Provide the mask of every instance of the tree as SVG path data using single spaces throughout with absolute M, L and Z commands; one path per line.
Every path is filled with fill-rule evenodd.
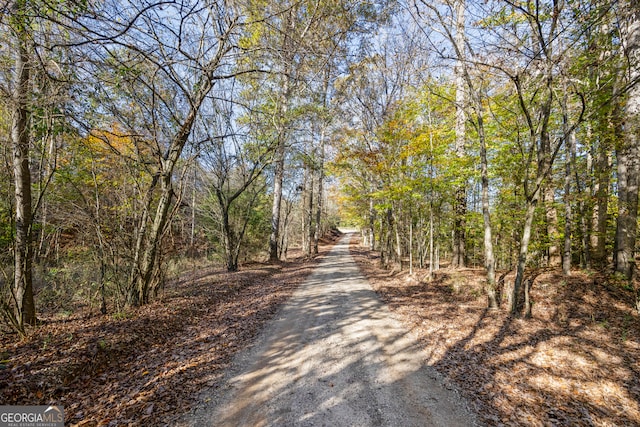
M 638 186 L 640 182 L 640 83 L 640 19 L 640 4 L 636 1 L 630 1 L 626 26 L 623 32 L 625 39 L 625 55 L 629 63 L 628 79 L 629 83 L 625 108 L 624 137 L 619 141 L 616 149 L 618 184 L 618 213 L 615 240 L 615 249 L 614 258 L 615 270 L 630 280 L 634 276 L 638 212 Z
M 98 110 L 89 106 L 87 110 L 97 116 L 103 115 L 102 124 L 116 122 L 131 135 L 139 146 L 146 146 L 148 154 L 143 167 L 151 177 L 140 193 L 144 195 L 135 231 L 135 241 L 129 280 L 129 302 L 134 305 L 145 305 L 163 276 L 157 259 L 161 254 L 163 238 L 170 226 L 172 215 L 179 204 L 174 181 L 174 174 L 179 165 L 185 148 L 190 141 L 195 124 L 216 83 L 247 71 L 231 67 L 227 61 L 228 56 L 235 48 L 240 18 L 229 4 L 199 4 L 185 0 L 177 3 L 134 5 L 121 11 L 123 25 L 118 22 L 102 23 L 110 37 L 103 37 L 87 63 L 87 72 L 91 77 L 86 98 L 104 106 Z M 95 84 L 103 89 L 94 92 Z M 87 119 L 96 121 L 95 116 Z
M 44 198 L 45 191 L 55 170 L 55 160 L 47 157 L 55 157 L 53 135 L 58 132 L 52 118 L 52 111 L 62 109 L 60 99 L 53 94 L 57 91 L 64 92 L 67 83 L 62 75 L 64 66 L 59 64 L 63 52 L 54 48 L 55 43 L 66 34 L 64 27 L 57 22 L 57 16 L 65 14 L 71 20 L 83 9 L 79 6 L 56 5 L 39 10 L 42 5 L 38 1 L 17 0 L 4 3 L 2 10 L 2 31 L 9 43 L 1 53 L 7 74 L 2 80 L 2 95 L 11 117 L 11 128 L 9 133 L 12 149 L 14 228 L 13 253 L 14 257 L 13 282 L 11 293 L 12 314 L 9 306 L 3 307 L 14 327 L 22 332 L 24 325 L 35 325 L 36 317 L 32 272 L 35 250 L 34 246 L 38 211 Z M 42 152 L 37 152 L 38 139 L 44 141 Z M 44 147 L 49 142 L 48 154 Z M 38 162 L 37 168 L 32 162 Z
M 13 297 L 15 305 L 15 322 L 20 330 L 24 324 L 35 325 L 36 317 L 32 278 L 32 264 L 33 258 L 32 235 L 33 228 L 30 162 L 29 110 L 30 102 L 30 76 L 32 64 L 28 46 L 29 42 L 29 32 L 30 23 L 28 19 L 27 1 L 15 0 L 10 7 L 13 19 L 12 26 L 14 49 L 14 75 L 12 99 L 12 116 L 11 137 L 13 148 L 13 160 L 15 199 L 15 232 Z
M 269 257 L 272 262 L 278 260 L 281 252 L 282 231 L 281 214 L 284 193 L 287 189 L 284 182 L 288 162 L 294 158 L 293 151 L 300 134 L 301 117 L 307 117 L 304 111 L 313 111 L 318 100 L 313 98 L 314 88 L 321 84 L 325 67 L 333 67 L 332 63 L 340 57 L 345 50 L 350 49 L 347 45 L 354 34 L 368 31 L 372 21 L 376 24 L 380 9 L 384 9 L 384 2 L 367 4 L 346 0 L 306 0 L 293 2 L 266 3 L 261 1 L 249 2 L 247 15 L 251 17 L 251 24 L 242 42 L 243 47 L 255 53 L 250 61 L 269 72 L 255 89 L 264 95 L 264 100 L 271 112 L 270 122 L 277 137 L 273 167 L 273 197 Z
M 456 131 L 455 154 L 459 159 L 465 156 L 467 111 L 468 93 L 468 79 L 465 79 L 466 56 L 465 15 L 465 0 L 455 0 L 453 7 L 455 11 L 455 35 L 452 40 L 456 55 L 455 75 L 456 81 L 456 98 L 455 102 L 456 112 Z M 453 239 L 452 267 L 457 268 L 465 267 L 466 250 L 465 219 L 467 210 L 466 183 L 463 176 L 461 182 L 456 185 L 455 192 Z
M 262 206 L 266 191 L 267 183 L 263 176 L 264 169 L 269 165 L 273 155 L 273 141 L 260 140 L 259 127 L 251 127 L 251 121 L 255 118 L 250 111 L 240 121 L 250 127 L 246 133 L 235 131 L 229 120 L 215 120 L 215 124 L 206 126 L 207 133 L 215 129 L 220 136 L 209 135 L 201 156 L 201 165 L 203 169 L 204 183 L 207 189 L 207 202 L 200 208 L 209 211 L 201 213 L 206 217 L 213 218 L 219 225 L 216 231 L 223 244 L 227 271 L 237 271 L 239 267 L 238 261 L 244 237 L 249 225 L 255 220 L 256 208 Z M 257 140 L 243 139 L 243 133 Z M 224 116 L 229 117 L 233 114 L 229 111 Z

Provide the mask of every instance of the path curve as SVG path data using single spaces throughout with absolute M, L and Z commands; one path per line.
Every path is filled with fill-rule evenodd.
M 472 426 L 477 423 L 462 398 L 454 391 L 445 387 L 434 369 L 424 365 L 424 356 L 419 345 L 404 326 L 379 299 L 359 270 L 349 251 L 349 234 L 326 255 L 316 269 L 266 327 L 255 345 L 236 358 L 225 385 L 203 398 L 203 404 L 194 411 L 183 425 L 248 426 Z

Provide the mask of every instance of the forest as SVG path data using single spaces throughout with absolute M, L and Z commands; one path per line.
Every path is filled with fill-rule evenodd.
M 640 287 L 637 274 L 638 190 L 640 175 L 640 5 L 637 1 L 567 0 L 370 0 L 106 0 L 100 1 L 0 0 L 0 307 L 3 333 L 18 341 L 52 317 L 67 318 L 82 306 L 82 314 L 122 316 L 161 300 L 167 283 L 214 264 L 231 273 L 252 269 L 255 262 L 277 265 L 300 253 L 307 260 L 318 254 L 322 237 L 339 226 L 354 227 L 361 231 L 362 245 L 378 254 L 380 266 L 389 271 L 425 271 L 431 280 L 442 270 L 481 269 L 485 307 L 521 318 L 532 317 L 531 287 L 539 273 L 557 270 L 564 277 L 595 274 L 635 301 L 622 303 L 640 311 Z
M 636 253 L 639 157 L 636 136 L 636 28 L 634 4 L 586 2 L 378 2 L 298 2 L 271 4 L 257 2 L 57 3 L 11 0 L 2 6 L 2 204 L 2 304 L 4 317 L 17 331 L 37 321 L 36 294 L 45 301 L 64 288 L 68 296 L 79 295 L 106 309 L 147 304 L 167 275 L 187 258 L 215 258 L 235 272 L 243 259 L 283 259 L 290 244 L 301 244 L 308 255 L 317 250 L 318 236 L 340 221 L 361 227 L 371 248 L 381 250 L 383 264 L 438 269 L 441 261 L 454 267 L 485 266 L 489 306 L 497 308 L 495 269 L 516 270 L 516 280 L 507 302 L 514 313 L 528 267 L 561 267 L 568 276 L 573 268 L 611 270 L 632 287 Z

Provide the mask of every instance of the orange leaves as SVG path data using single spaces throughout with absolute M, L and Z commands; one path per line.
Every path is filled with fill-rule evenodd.
M 134 154 L 136 150 L 132 136 L 128 135 L 124 132 L 118 129 L 118 126 L 114 124 L 111 130 L 95 130 L 86 138 L 85 143 L 91 151 L 99 155 L 107 156 L 111 154 L 130 156 Z

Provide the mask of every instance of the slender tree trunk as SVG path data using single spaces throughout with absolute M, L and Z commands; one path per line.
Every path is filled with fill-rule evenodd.
M 619 195 L 618 208 L 618 216 L 616 226 L 614 264 L 616 271 L 623 274 L 627 279 L 631 279 L 633 274 L 634 267 L 635 245 L 637 230 L 637 217 L 638 197 L 637 186 L 638 174 L 637 170 L 640 166 L 638 158 L 637 147 L 631 147 L 627 146 L 617 150 L 618 168 L 617 166 Z
M 289 77 L 285 75 L 283 86 L 283 95 L 280 101 L 281 105 L 279 106 L 280 110 L 277 117 L 279 129 L 278 130 L 278 139 L 275 154 L 275 163 L 274 180 L 273 199 L 271 221 L 271 232 L 269 242 L 269 258 L 270 262 L 278 261 L 280 250 L 279 246 L 280 238 L 280 216 L 283 193 L 283 185 L 285 166 L 285 162 L 287 131 L 285 122 L 288 110 L 288 105 L 290 93 L 290 84 Z
M 590 259 L 596 267 L 601 268 L 607 264 L 606 242 L 607 232 L 607 213 L 609 197 L 609 191 L 611 171 L 611 163 L 610 156 L 603 140 L 598 143 L 593 169 L 594 181 L 592 192 L 594 199 L 590 240 Z
M 487 282 L 486 287 L 488 308 L 497 309 L 499 304 L 497 298 L 495 272 L 496 263 L 493 245 L 492 229 L 490 211 L 488 166 L 487 151 L 482 104 L 479 92 L 475 91 L 473 83 L 465 62 L 465 49 L 466 39 L 464 31 L 465 26 L 464 19 L 464 0 L 458 0 L 456 11 L 457 18 L 456 37 L 454 41 L 458 62 L 457 91 L 464 89 L 465 83 L 473 104 L 477 121 L 477 129 L 480 146 L 481 174 L 481 201 L 483 217 L 483 239 L 484 261 L 487 274 Z M 465 93 L 464 99 L 456 100 L 458 108 L 465 106 L 467 97 Z M 464 253 L 464 248 L 458 245 L 458 266 L 460 261 L 459 253 Z M 459 151 L 464 155 L 464 139 Z M 454 261 L 456 258 L 456 246 L 454 237 Z M 464 204 L 466 211 L 466 193 Z M 464 255 L 461 260 L 464 266 Z
M 318 183 L 316 209 L 315 232 L 313 242 L 313 254 L 319 254 L 318 242 L 323 232 L 321 225 L 322 225 L 322 213 L 324 205 L 324 178 L 325 148 L 326 126 L 323 122 L 320 138 L 319 157 L 318 162 L 317 179 Z
M 283 193 L 282 189 L 284 174 L 285 146 L 284 134 L 279 139 L 277 148 L 276 149 L 276 155 L 274 180 L 273 200 L 271 222 L 271 232 L 269 242 L 269 260 L 272 262 L 279 260 L 279 253 L 280 223 L 280 215 Z
M 487 274 L 487 282 L 486 286 L 488 309 L 497 309 L 499 304 L 497 299 L 496 290 L 495 265 L 496 265 L 493 244 L 492 229 L 490 213 L 489 187 L 488 168 L 487 151 L 481 102 L 476 102 L 476 110 L 478 125 L 478 132 L 480 143 L 481 173 L 482 195 L 482 207 L 484 231 L 484 250 L 485 266 Z
M 558 215 L 555 203 L 555 187 L 549 182 L 544 188 L 544 203 L 547 226 L 547 235 L 549 243 L 548 250 L 548 265 L 552 267 L 558 267 L 561 263 L 561 256 L 558 244 Z
M 376 246 L 375 245 L 376 234 L 375 233 L 375 220 L 376 216 L 374 206 L 373 198 L 369 198 L 369 250 L 374 251 Z
M 304 227 L 303 244 L 304 252 L 308 258 L 311 256 L 313 243 L 314 229 L 313 231 L 314 219 L 314 212 L 313 208 L 314 204 L 314 173 L 313 166 L 310 164 L 305 167 L 305 181 L 303 203 L 303 213 Z
M 455 69 L 456 79 L 456 97 L 455 154 L 459 159 L 465 156 L 466 129 L 467 87 L 464 76 L 465 46 L 465 0 L 457 0 L 455 5 L 456 17 L 456 28 L 455 41 L 458 58 Z M 465 219 L 467 210 L 466 205 L 466 183 L 463 176 L 462 181 L 458 183 L 455 189 L 452 263 L 452 267 L 457 268 L 465 267 L 466 247 Z
M 413 220 L 410 214 L 409 233 L 409 252 L 408 250 L 409 256 L 409 274 L 413 276 Z
M 30 145 L 29 128 L 29 85 L 30 79 L 28 41 L 25 22 L 19 22 L 16 29 L 15 48 L 13 103 L 11 136 L 13 147 L 13 162 L 15 189 L 15 218 L 14 279 L 13 294 L 15 306 L 15 316 L 20 328 L 26 324 L 35 325 L 36 321 L 35 303 L 33 294 L 32 271 L 33 250 L 32 245 L 32 210 L 31 177 L 29 162 Z M 21 14 L 22 2 L 15 1 L 12 8 L 17 17 Z
M 520 243 L 520 247 L 517 266 L 516 269 L 516 276 L 512 292 L 508 297 L 508 309 L 513 315 L 517 314 L 519 292 L 522 288 L 528 253 L 528 248 L 530 241 L 533 221 L 535 213 L 535 209 L 537 202 L 537 195 L 530 199 L 527 199 L 526 205 L 525 220 L 523 231 Z
M 618 182 L 619 194 L 618 213 L 616 233 L 616 250 L 614 256 L 615 270 L 631 280 L 634 274 L 635 264 L 635 247 L 637 234 L 638 192 L 640 173 L 640 34 L 640 3 L 636 0 L 631 0 L 630 5 L 630 14 L 626 37 L 626 54 L 629 61 L 629 75 L 631 84 L 626 103 L 624 130 L 624 139 L 616 151 L 618 162 Z
M 190 237 L 190 254 L 192 258 L 196 257 L 195 237 L 196 221 L 196 178 L 196 166 L 194 166 L 193 173 L 192 191 L 191 206 L 191 214 Z
M 40 170 L 42 175 L 47 182 L 49 181 L 56 169 L 57 158 L 56 147 L 56 139 L 53 134 L 54 120 L 50 112 L 47 116 L 47 134 L 45 140 L 48 140 L 46 156 L 43 152 Z M 36 261 L 47 257 L 49 250 L 44 249 L 46 238 L 46 233 L 48 218 L 48 205 L 47 201 L 43 196 L 41 205 L 40 234 L 38 248 L 34 255 Z M 46 183 L 40 186 L 40 192 L 45 191 Z
M 574 162 L 575 155 L 576 139 L 575 132 L 571 132 L 568 137 L 567 146 L 567 151 L 565 165 L 565 185 L 564 192 L 565 214 L 564 240 L 562 264 L 562 268 L 564 276 L 568 276 L 571 274 L 572 242 L 572 229 L 573 215 L 571 203 L 572 199 L 570 194 L 571 192 L 571 184 L 572 166 Z
M 402 211 L 399 207 L 398 209 L 394 209 L 394 221 L 393 219 L 395 239 L 394 252 L 395 262 L 399 267 L 402 271 L 402 264 L 403 252 L 402 241 L 400 233 L 401 224 L 397 217 L 396 218 L 395 212 Z
M 432 203 L 430 203 L 429 220 L 429 280 L 433 280 L 435 267 L 434 265 L 435 259 L 434 234 L 433 236 L 434 231 L 433 210 Z

